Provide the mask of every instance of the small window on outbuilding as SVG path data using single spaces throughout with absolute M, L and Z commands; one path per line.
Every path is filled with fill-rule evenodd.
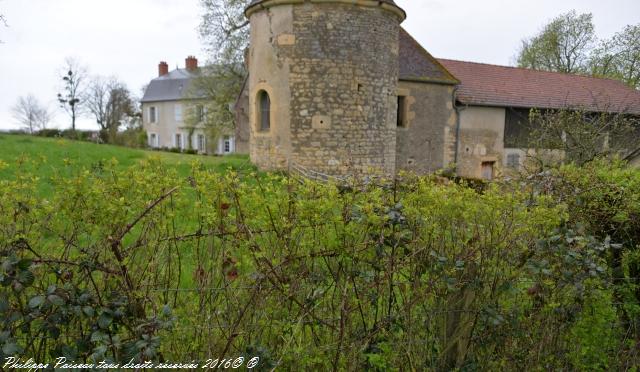
M 258 94 L 257 100 L 258 106 L 258 129 L 261 131 L 269 131 L 270 129 L 271 122 L 270 118 L 271 104 L 270 98 L 267 92 L 262 89 Z
M 398 96 L 398 100 L 397 119 L 397 127 L 405 128 L 407 124 L 406 121 L 406 97 L 404 96 Z
M 508 154 L 507 157 L 507 167 L 514 168 L 519 168 L 520 166 L 520 154 Z

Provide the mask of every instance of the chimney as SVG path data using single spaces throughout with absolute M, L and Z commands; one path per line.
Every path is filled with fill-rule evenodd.
M 169 70 L 168 65 L 166 62 L 162 61 L 163 62 L 160 62 L 158 67 L 159 75 L 160 77 L 168 74 Z
M 187 70 L 192 71 L 194 71 L 198 69 L 198 60 L 193 56 L 188 56 L 185 61 L 185 65 Z

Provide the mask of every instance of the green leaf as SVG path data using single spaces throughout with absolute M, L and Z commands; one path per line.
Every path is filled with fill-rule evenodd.
M 91 356 L 93 359 L 98 360 L 104 359 L 104 356 L 107 351 L 107 346 L 103 345 L 102 345 L 95 348 Z
M 34 274 L 30 271 L 26 270 L 28 271 L 20 271 L 17 277 L 18 281 L 25 286 L 29 286 L 34 283 L 35 278 Z
M 8 272 L 12 270 L 15 265 L 19 262 L 18 258 L 13 254 L 10 255 L 10 256 L 5 259 L 2 263 L 2 269 L 6 272 Z
M 47 330 L 50 336 L 55 339 L 58 339 L 61 333 L 61 331 L 58 327 L 54 326 L 50 326 Z
M 40 307 L 45 301 L 45 297 L 43 296 L 35 296 L 30 300 L 28 304 L 31 309 L 32 307 L 32 309 Z
M 27 270 L 31 267 L 32 261 L 33 260 L 27 259 L 22 259 L 17 263 L 17 267 L 22 270 Z
M 89 317 L 93 317 L 95 314 L 95 310 L 90 306 L 84 306 L 82 309 L 83 313 L 87 316 Z
M 98 330 L 98 331 L 93 332 L 91 336 L 91 342 L 100 342 L 106 339 L 107 339 L 107 335 L 101 331 Z
M 0 295 L 0 314 L 4 314 L 5 313 L 9 310 L 10 306 L 8 299 L 3 295 Z
M 105 329 L 109 328 L 112 322 L 112 318 L 111 315 L 104 313 L 103 313 L 99 316 L 98 320 L 98 324 L 100 328 Z
M 47 296 L 47 298 L 53 305 L 58 306 L 63 306 L 65 302 L 64 301 L 60 296 L 56 295 L 51 295 Z
M 14 342 L 9 342 L 5 343 L 2 349 L 3 354 L 10 356 L 14 356 L 22 352 L 22 348 L 17 344 Z

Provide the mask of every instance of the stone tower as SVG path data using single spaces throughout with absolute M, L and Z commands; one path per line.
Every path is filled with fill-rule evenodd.
M 294 164 L 316 171 L 334 175 L 363 171 L 375 171 L 394 175 L 396 164 L 396 132 L 399 38 L 400 24 L 407 16 L 392 0 L 254 0 L 247 8 L 245 13 L 251 24 L 250 39 L 248 92 L 249 96 L 250 154 L 252 161 L 263 169 L 285 169 Z

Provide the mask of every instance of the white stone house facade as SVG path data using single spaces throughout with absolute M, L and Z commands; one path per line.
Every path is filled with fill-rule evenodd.
M 142 113 L 143 127 L 147 134 L 148 146 L 152 148 L 179 149 L 183 151 L 188 150 L 195 150 L 201 154 L 212 154 L 223 155 L 235 153 L 235 139 L 233 134 L 223 135 L 215 139 L 210 139 L 203 123 L 206 113 L 206 97 L 194 93 L 191 87 L 193 81 L 200 72 L 196 57 L 187 57 L 184 70 L 179 68 L 169 72 L 167 62 L 160 62 L 158 70 L 158 76 L 150 82 L 141 101 L 142 105 Z M 202 120 L 201 124 L 191 125 L 187 124 L 187 115 L 194 115 Z

